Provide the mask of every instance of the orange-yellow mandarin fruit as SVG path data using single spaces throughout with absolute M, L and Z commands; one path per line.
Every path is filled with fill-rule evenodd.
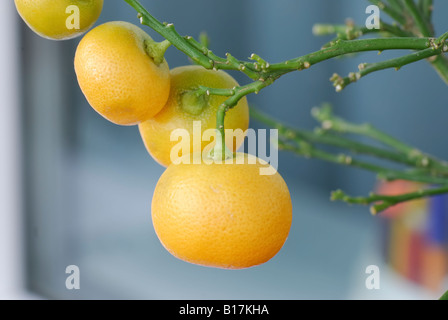
M 227 98 L 223 96 L 209 95 L 196 96 L 195 91 L 201 86 L 216 88 L 232 88 L 239 85 L 235 79 L 223 71 L 215 71 L 192 65 L 175 68 L 171 70 L 171 87 L 168 102 L 159 114 L 138 126 L 145 146 L 151 156 L 160 164 L 167 166 L 171 164 L 171 152 L 176 145 L 181 142 L 177 139 L 170 140 L 173 130 L 184 129 L 189 135 L 189 153 L 200 151 L 209 147 L 206 151 L 213 146 L 207 138 L 202 139 L 202 135 L 206 130 L 216 128 L 216 113 L 219 107 Z M 228 111 L 225 120 L 225 128 L 234 130 L 232 134 L 226 134 L 226 144 L 230 150 L 236 151 L 243 142 L 249 123 L 249 110 L 247 100 L 244 96 L 234 108 Z M 199 136 L 194 134 L 194 122 L 200 125 Z M 183 155 L 180 150 L 176 158 Z
M 205 266 L 229 269 L 247 268 L 261 264 L 272 258 L 282 247 L 288 236 L 292 220 L 292 205 L 288 187 L 278 172 L 271 175 L 260 175 L 260 168 L 268 168 L 269 164 L 253 156 L 237 152 L 234 159 L 230 159 L 223 163 L 202 164 L 194 164 L 195 159 L 188 164 L 170 165 L 162 175 L 156 186 L 152 202 L 152 219 L 156 234 L 165 248 L 175 257 L 191 263 Z M 202 157 L 199 153 L 193 157 Z M 244 164 L 236 164 L 244 161 Z
M 67 40 L 81 35 L 87 31 L 96 21 L 100 16 L 103 6 L 103 0 L 15 0 L 16 9 L 22 18 L 34 32 L 43 37 L 54 40 Z
M 85 35 L 79 44 L 75 56 L 75 69 L 79 85 L 90 105 L 102 116 L 115 124 L 124 125 L 135 125 L 156 115 L 163 107 L 168 99 L 170 87 L 170 77 L 168 64 L 164 58 L 159 64 L 151 55 L 155 43 L 148 34 L 135 25 L 125 22 L 116 21 L 103 24 L 93 29 Z

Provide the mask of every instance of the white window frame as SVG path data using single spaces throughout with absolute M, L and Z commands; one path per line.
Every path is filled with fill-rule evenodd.
M 2 103 L 0 121 L 0 253 L 0 299 L 27 299 L 33 296 L 25 291 L 25 269 L 24 258 L 25 254 L 23 236 L 24 225 L 22 201 L 22 187 L 21 126 L 20 101 L 19 94 L 20 56 L 19 29 L 18 16 L 13 1 L 0 1 L 0 41 L 3 45 L 0 51 L 0 98 Z

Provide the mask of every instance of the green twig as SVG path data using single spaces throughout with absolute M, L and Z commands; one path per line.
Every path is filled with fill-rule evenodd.
M 320 36 L 336 34 L 337 38 L 332 40 L 327 44 L 323 46 L 323 49 L 332 45 L 338 40 L 352 40 L 357 39 L 367 34 L 378 33 L 386 33 L 390 36 L 401 37 L 413 37 L 414 35 L 410 32 L 403 29 L 396 25 L 392 25 L 380 20 L 380 29 L 369 29 L 364 26 L 359 26 L 352 24 L 348 23 L 343 25 L 341 24 L 315 24 L 313 27 L 313 35 Z
M 385 167 L 368 162 L 359 160 L 346 154 L 336 154 L 321 150 L 308 143 L 304 142 L 305 141 L 300 142 L 298 146 L 289 144 L 279 139 L 279 148 L 282 150 L 289 151 L 306 158 L 314 158 L 337 164 L 359 168 L 364 170 L 376 173 L 380 179 L 391 181 L 394 180 L 403 180 L 435 184 L 444 184 L 448 183 L 448 179 L 424 175 L 418 175 L 413 172 L 409 172 L 386 168 Z
M 435 196 L 448 193 L 448 186 L 446 185 L 439 187 L 435 188 L 421 189 L 417 191 L 393 196 L 389 195 L 384 195 L 373 193 L 366 197 L 352 197 L 346 194 L 341 190 L 337 190 L 333 192 L 331 196 L 331 200 L 338 200 L 346 202 L 352 204 L 364 204 L 362 205 L 372 204 L 370 211 L 374 215 L 391 207 L 397 204 L 413 200 L 421 199 L 427 197 Z
M 404 0 L 404 3 L 407 9 L 412 17 L 415 24 L 418 29 L 423 37 L 428 37 L 432 36 L 432 33 L 427 20 L 424 19 L 422 13 L 416 5 L 414 1 L 415 0 Z
M 377 173 L 378 177 L 385 180 L 393 180 L 402 179 L 406 180 L 437 184 L 448 184 L 447 172 L 440 172 L 428 166 L 420 166 L 413 156 L 403 154 L 358 142 L 339 135 L 333 135 L 329 132 L 324 134 L 321 130 L 312 132 L 304 130 L 290 128 L 254 109 L 250 112 L 254 117 L 270 126 L 279 130 L 279 137 L 283 140 L 279 142 L 280 149 L 291 151 L 299 155 L 309 158 L 316 158 L 331 162 L 359 168 Z M 416 168 L 416 170 L 410 170 L 402 171 L 358 160 L 347 154 L 334 154 L 318 149 L 316 145 L 321 144 L 340 148 L 345 151 L 350 151 L 356 154 L 364 154 L 402 164 L 412 168 Z
M 439 172 L 448 173 L 448 163 L 445 162 L 423 153 L 419 150 L 404 143 L 377 129 L 369 124 L 356 124 L 350 123 L 343 119 L 333 115 L 330 105 L 325 105 L 321 108 L 313 108 L 312 113 L 315 118 L 322 123 L 322 128 L 325 130 L 331 130 L 343 133 L 349 133 L 366 136 L 382 143 L 405 155 L 414 161 L 416 167 L 428 168 L 441 171 Z
M 427 53 L 426 49 L 431 48 L 434 43 L 434 38 L 399 37 L 382 39 L 338 40 L 331 46 L 306 55 L 279 63 L 271 64 L 256 54 L 252 54 L 250 58 L 254 62 L 238 60 L 228 53 L 225 59 L 216 55 L 205 45 L 207 41 L 198 42 L 194 38 L 189 36 L 183 37 L 179 35 L 171 23 L 161 23 L 156 19 L 136 0 L 124 0 L 138 12 L 142 24 L 146 25 L 152 28 L 170 42 L 174 46 L 192 59 L 192 61 L 208 69 L 238 70 L 245 74 L 255 82 L 241 87 L 234 88 L 232 92 L 207 88 L 205 92 L 209 94 L 216 94 L 228 96 L 228 98 L 219 109 L 217 113 L 217 130 L 224 133 L 224 118 L 227 110 L 235 106 L 239 99 L 250 93 L 256 93 L 260 90 L 270 85 L 281 76 L 292 71 L 307 69 L 317 63 L 336 57 L 357 52 L 405 49 L 424 51 L 423 56 Z M 391 61 L 369 68 L 365 73 L 383 69 L 391 64 Z M 419 55 L 414 55 L 393 62 L 407 63 Z M 382 5 L 381 8 L 386 11 L 393 12 L 391 8 Z M 441 66 L 439 72 L 444 72 Z M 203 87 L 199 92 L 204 93 Z M 439 60 L 436 65 L 441 65 Z M 222 140 L 226 139 L 223 134 Z
M 402 0 L 389 0 L 388 2 L 390 6 L 394 11 L 398 12 L 402 12 L 404 8 L 403 9 L 403 5 Z
M 377 0 L 369 0 L 372 4 L 376 5 L 384 12 L 389 15 L 392 19 L 396 21 L 402 25 L 405 26 L 407 22 L 405 17 L 397 10 L 393 7 L 385 3 L 385 1 Z
M 297 143 L 306 142 L 312 144 L 317 144 L 330 146 L 344 149 L 356 154 L 361 154 L 373 156 L 382 159 L 409 166 L 415 166 L 415 161 L 400 153 L 358 142 L 340 135 L 335 135 L 325 131 L 321 130 L 308 131 L 302 129 L 292 128 L 283 124 L 269 116 L 253 108 L 251 110 L 251 116 L 269 126 L 278 130 L 279 132 L 279 136 L 287 140 L 293 140 Z
M 338 40 L 331 46 L 309 54 L 279 63 L 271 64 L 268 70 L 272 71 L 291 70 L 289 71 L 306 69 L 313 65 L 323 61 L 343 55 L 361 52 L 372 51 L 397 50 L 403 49 L 416 50 L 423 50 L 431 47 L 432 38 L 407 38 L 396 37 L 392 38 L 380 38 L 370 39 L 348 40 Z
M 222 141 L 222 145 L 225 145 L 225 128 L 224 123 L 226 112 L 230 109 L 236 106 L 241 99 L 247 95 L 251 93 L 258 93 L 262 89 L 267 86 L 271 84 L 276 80 L 275 76 L 271 76 L 273 77 L 268 78 L 263 81 L 259 80 L 251 83 L 247 85 L 230 89 L 220 89 L 201 87 L 198 91 L 199 94 L 204 92 L 207 94 L 214 94 L 218 95 L 229 96 L 229 98 L 222 103 L 219 107 L 217 113 L 216 127 L 220 134 Z
M 393 68 L 396 70 L 398 70 L 407 65 L 421 60 L 440 55 L 443 51 L 443 46 L 438 48 L 430 48 L 412 53 L 408 55 L 380 62 L 374 63 L 365 63 L 359 65 L 359 71 L 355 73 L 350 73 L 348 77 L 343 78 L 336 74 L 334 74 L 330 80 L 333 81 L 333 84 L 337 92 L 341 91 L 348 85 L 352 83 L 356 82 L 363 77 L 371 73 L 382 70 Z M 448 47 L 444 48 L 448 50 Z
M 196 90 L 196 95 L 218 95 L 228 97 L 218 109 L 216 126 L 221 138 L 217 144 L 225 148 L 224 121 L 226 112 L 238 104 L 240 100 L 248 94 L 255 93 L 272 84 L 278 78 L 292 71 L 307 69 L 313 65 L 329 59 L 349 54 L 368 51 L 401 50 L 412 50 L 416 52 L 397 58 L 377 63 L 363 64 L 359 73 L 353 73 L 347 78 L 341 78 L 344 86 L 370 73 L 388 68 L 399 68 L 410 63 L 427 58 L 431 58 L 431 63 L 448 84 L 448 63 L 442 53 L 448 50 L 446 43 L 448 32 L 437 39 L 431 38 L 432 28 L 430 21 L 430 15 L 433 1 L 421 0 L 418 7 L 411 0 L 389 0 L 389 4 L 379 0 L 370 0 L 402 26 L 382 22 L 380 31 L 396 37 L 389 38 L 356 39 L 369 32 L 379 32 L 348 24 L 344 26 L 319 25 L 313 30 L 317 33 L 337 33 L 338 39 L 320 50 L 279 63 L 270 63 L 256 54 L 252 54 L 249 61 L 239 60 L 228 53 L 225 58 L 218 56 L 208 49 L 208 39 L 201 35 L 200 42 L 189 36 L 180 36 L 171 23 L 161 23 L 156 19 L 136 0 L 124 0 L 137 11 L 142 24 L 149 26 L 161 35 L 175 47 L 185 54 L 195 63 L 209 69 L 237 70 L 245 74 L 254 82 L 230 89 L 221 89 L 202 86 Z M 447 185 L 448 164 L 423 153 L 383 133 L 369 125 L 354 125 L 334 116 L 324 107 L 318 112 L 314 109 L 314 114 L 322 123 L 323 130 L 312 132 L 283 128 L 279 146 L 306 157 L 319 158 L 328 161 L 360 168 L 377 173 L 378 177 L 391 180 L 400 179 L 443 185 Z M 328 145 L 361 154 L 365 154 L 399 163 L 415 169 L 404 171 L 386 168 L 372 163 L 359 160 L 345 154 L 335 154 L 316 148 L 316 144 Z M 370 137 L 393 149 L 389 150 L 357 142 L 347 138 L 328 134 L 329 131 L 344 133 L 353 133 Z M 383 203 L 375 206 L 375 211 L 395 201 L 405 201 L 417 195 L 408 195 L 389 199 L 382 198 Z M 409 17 L 424 37 L 414 37 L 410 26 Z M 435 194 L 436 191 L 423 190 L 420 194 L 425 195 Z M 404 7 L 409 13 L 408 17 L 405 13 Z M 222 152 L 223 158 L 227 152 Z
M 440 298 L 439 300 L 448 300 L 448 291 L 446 291 Z
M 432 17 L 433 5 L 433 0 L 419 0 L 418 5 L 419 3 L 418 7 L 424 19 L 428 21 L 431 21 Z

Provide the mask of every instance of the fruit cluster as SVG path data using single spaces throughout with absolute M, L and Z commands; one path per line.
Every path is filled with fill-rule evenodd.
M 189 142 L 189 151 L 179 150 L 176 154 L 182 161 L 172 164 L 172 151 L 177 142 L 170 138 L 174 130 L 183 129 L 193 137 L 195 120 L 200 123 L 201 137 L 204 131 L 215 127 L 216 112 L 226 97 L 197 93 L 200 87 L 231 89 L 239 84 L 230 75 L 222 71 L 207 70 L 202 67 L 193 65 L 170 69 L 163 55 L 170 44 L 166 41 L 157 43 L 140 28 L 128 22 L 114 21 L 97 26 L 86 34 L 78 45 L 74 60 L 74 66 L 79 85 L 90 106 L 107 120 L 119 125 L 138 125 L 145 146 L 151 156 L 159 163 L 167 168 L 158 181 L 153 197 L 151 211 L 154 228 L 163 246 L 176 257 L 189 262 L 206 266 L 236 269 L 249 267 L 266 262 L 281 249 L 289 233 L 292 217 L 292 206 L 289 192 L 285 182 L 277 172 L 272 175 L 260 175 L 260 168 L 270 165 L 252 155 L 236 152 L 242 143 L 249 125 L 249 110 L 246 98 L 241 99 L 236 107 L 228 111 L 226 119 L 226 128 L 235 130 L 237 134 L 226 138 L 226 145 L 232 151 L 233 157 L 209 163 L 202 161 L 210 143 L 194 140 Z M 51 39 L 69 39 L 84 33 L 95 23 L 101 11 L 103 0 L 80 1 L 61 0 L 55 1 L 41 0 L 37 1 L 15 0 L 17 10 L 29 26 L 38 34 Z M 68 30 L 66 26 L 67 6 L 77 4 L 82 18 L 79 29 Z M 43 16 L 36 12 L 46 12 Z

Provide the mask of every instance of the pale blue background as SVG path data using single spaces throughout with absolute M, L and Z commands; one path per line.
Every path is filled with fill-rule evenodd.
M 351 193 L 360 195 L 370 191 L 375 182 L 373 174 L 297 157 L 285 152 L 280 153 L 279 171 L 288 183 L 293 198 L 294 218 L 290 236 L 282 251 L 266 265 L 242 271 L 225 271 L 194 266 L 175 259 L 163 249 L 155 235 L 150 221 L 150 203 L 155 184 L 163 169 L 147 155 L 136 127 L 121 127 L 108 123 L 90 108 L 78 88 L 73 69 L 73 56 L 79 39 L 67 42 L 53 42 L 39 38 L 24 28 L 22 51 L 23 66 L 22 75 L 25 134 L 28 262 L 27 266 L 29 285 L 35 291 L 50 298 L 237 299 L 305 299 L 418 298 L 428 294 L 391 275 L 378 292 L 368 292 L 364 286 L 366 265 L 373 264 L 383 266 L 378 254 L 378 219 L 371 217 L 366 207 L 353 207 L 329 201 L 329 192 L 340 187 Z M 420 62 L 396 72 L 388 70 L 372 75 L 336 94 L 328 79 L 334 71 L 344 75 L 356 70 L 359 63 L 392 57 L 394 53 L 367 53 L 354 58 L 328 61 L 303 72 L 288 75 L 249 100 L 253 105 L 290 124 L 310 129 L 316 125 L 310 114 L 310 108 L 325 101 L 333 103 L 336 114 L 357 122 L 369 122 L 388 133 L 438 156 L 448 158 L 448 149 L 445 137 L 448 111 L 445 95 L 447 88 L 426 62 Z M 174 23 L 180 33 L 196 36 L 205 29 L 211 39 L 211 49 L 219 55 L 229 52 L 244 60 L 254 51 L 273 63 L 318 50 L 329 38 L 314 37 L 310 31 L 315 22 L 343 23 L 347 16 L 359 23 L 365 22 L 367 1 L 351 0 L 328 1 L 320 0 L 235 0 L 217 1 L 195 0 L 143 0 L 143 4 L 160 20 Z M 138 23 L 135 12 L 123 1 L 107 0 L 99 23 L 114 20 L 123 20 Z M 81 270 L 81 290 L 74 292 L 65 290 L 65 266 L 77 264 Z M 435 1 L 437 31 L 447 30 L 448 1 Z M 187 57 L 170 48 L 166 57 L 172 67 L 188 64 Z M 231 73 L 243 84 L 248 80 L 237 73 Z M 252 121 L 252 128 L 262 128 L 262 124 Z M 146 29 L 156 40 L 161 37 Z

